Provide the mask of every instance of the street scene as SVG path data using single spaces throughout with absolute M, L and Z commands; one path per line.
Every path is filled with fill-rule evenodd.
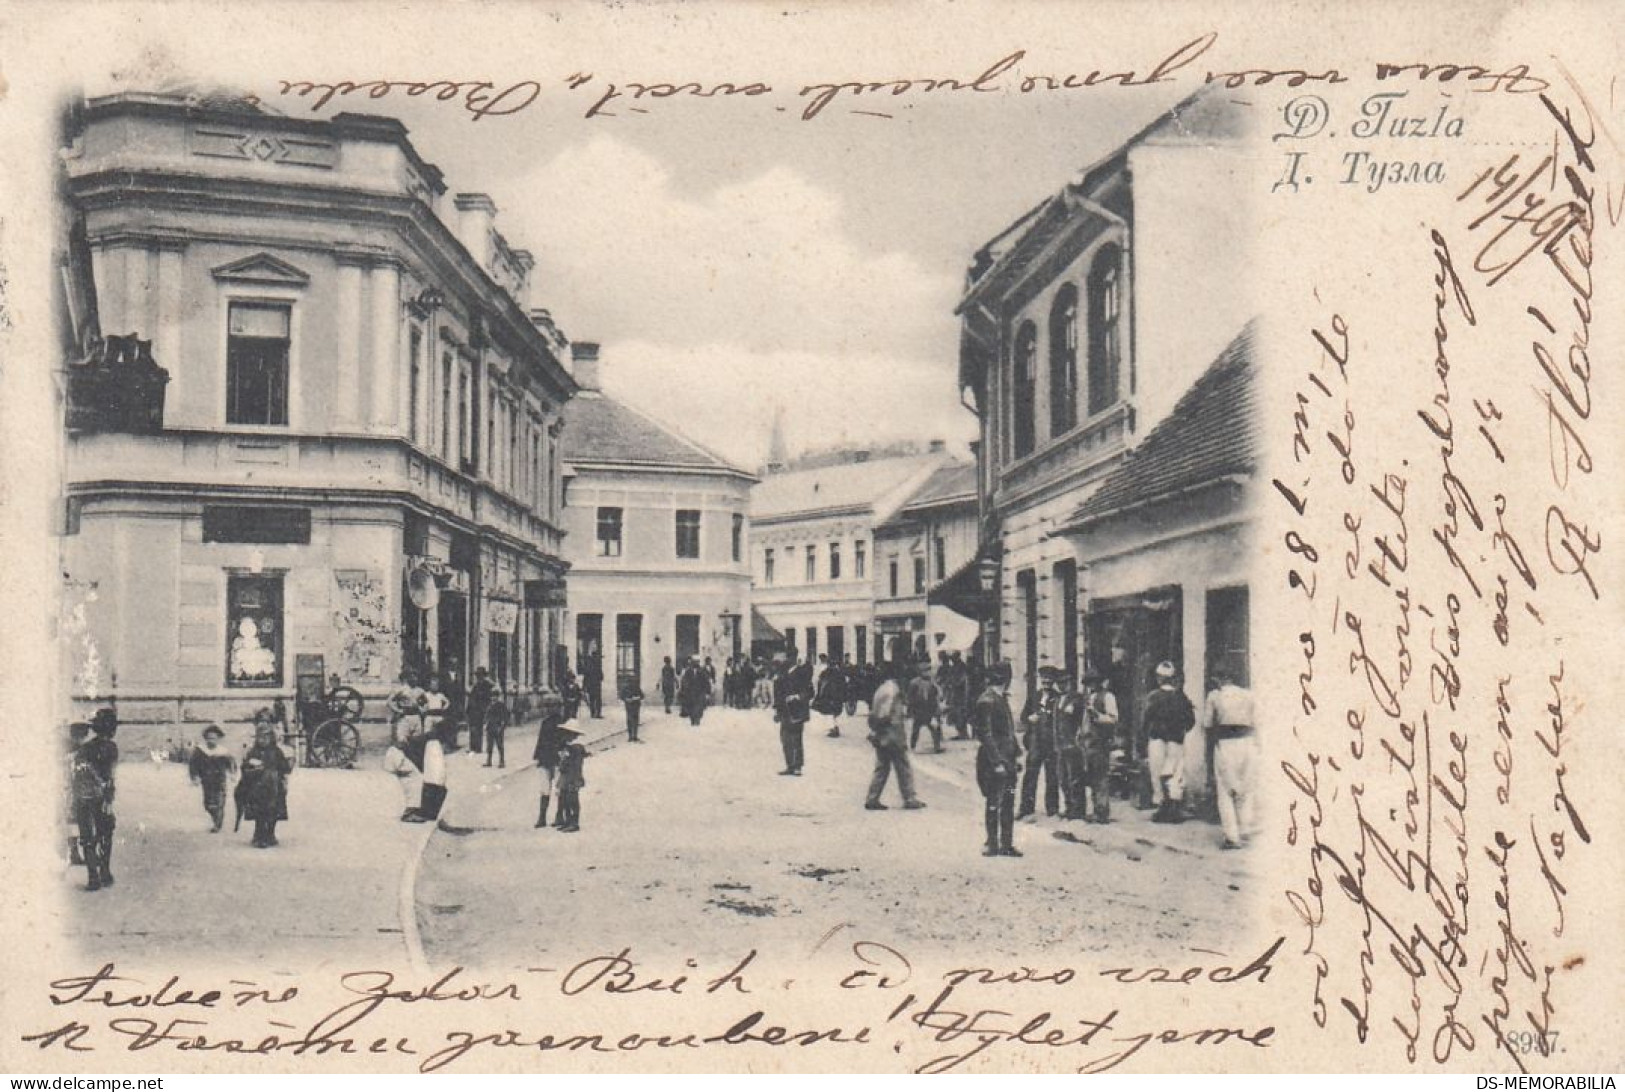
M 1251 695 L 1256 326 L 1245 293 L 1244 108 L 1218 91 L 1078 127 L 1076 155 L 1032 161 L 1007 186 L 961 185 L 973 227 L 942 217 L 912 253 L 901 235 L 845 206 L 813 150 L 764 149 L 755 179 L 668 178 L 684 158 L 597 135 L 503 176 L 491 151 L 387 114 L 286 112 L 256 97 L 193 89 L 123 90 L 74 103 L 61 127 L 64 404 L 62 571 L 63 886 L 74 939 L 95 956 L 253 960 L 269 976 L 356 957 L 481 967 L 592 947 L 608 921 L 651 953 L 725 956 L 745 943 L 803 950 L 848 927 L 967 960 L 1052 946 L 1128 959 L 1229 947 L 1255 924 L 1261 721 Z M 669 227 L 638 238 L 677 263 L 694 251 L 756 295 L 748 317 L 688 283 L 660 288 L 595 234 L 594 178 L 667 209 Z M 851 321 L 823 327 L 783 301 L 802 292 L 789 231 L 817 233 Z M 532 209 L 565 177 L 577 206 L 553 218 Z M 729 331 L 684 330 L 705 308 Z M 505 196 L 465 189 L 485 168 Z

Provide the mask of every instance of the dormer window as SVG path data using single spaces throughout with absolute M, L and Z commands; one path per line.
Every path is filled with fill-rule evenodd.
M 1122 356 L 1122 250 L 1113 243 L 1100 248 L 1091 265 L 1088 283 L 1089 328 L 1088 409 L 1091 414 L 1104 410 L 1119 399 Z
M 1078 344 L 1077 326 L 1078 312 L 1078 296 L 1076 288 L 1070 283 L 1063 286 L 1057 294 L 1051 308 L 1049 322 L 1050 435 L 1055 438 L 1071 430 L 1077 422 Z
M 1031 453 L 1035 445 L 1035 413 L 1037 342 L 1036 328 L 1030 321 L 1020 326 L 1015 342 L 1012 402 L 1012 427 L 1013 457 L 1019 459 Z

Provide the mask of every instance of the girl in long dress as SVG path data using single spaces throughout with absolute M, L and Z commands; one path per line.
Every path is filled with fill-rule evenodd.
M 287 783 L 292 767 L 286 754 L 277 743 L 275 725 L 262 722 L 256 726 L 255 743 L 245 756 L 237 789 L 237 799 L 242 815 L 254 822 L 253 847 L 267 848 L 278 844 L 275 831 L 278 822 L 287 819 Z

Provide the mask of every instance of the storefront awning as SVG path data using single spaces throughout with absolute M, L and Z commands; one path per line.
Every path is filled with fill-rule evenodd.
M 784 635 L 776 628 L 768 620 L 754 605 L 751 609 L 751 635 L 753 644 L 782 644 L 785 640 Z
M 980 568 L 983 558 L 977 555 L 931 589 L 926 599 L 930 607 L 943 607 L 974 621 L 991 620 L 995 615 L 998 603 L 998 590 L 984 591 L 981 584 Z

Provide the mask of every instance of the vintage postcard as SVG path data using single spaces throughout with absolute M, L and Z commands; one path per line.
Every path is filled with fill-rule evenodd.
M 1474 1072 L 1505 1088 L 1610 1088 L 1624 1062 L 1620 771 L 1625 327 L 1625 36 L 1607 4 L 923 3 L 81 3 L 0 5 L 0 260 L 3 866 L 0 1067 L 9 1073 Z

